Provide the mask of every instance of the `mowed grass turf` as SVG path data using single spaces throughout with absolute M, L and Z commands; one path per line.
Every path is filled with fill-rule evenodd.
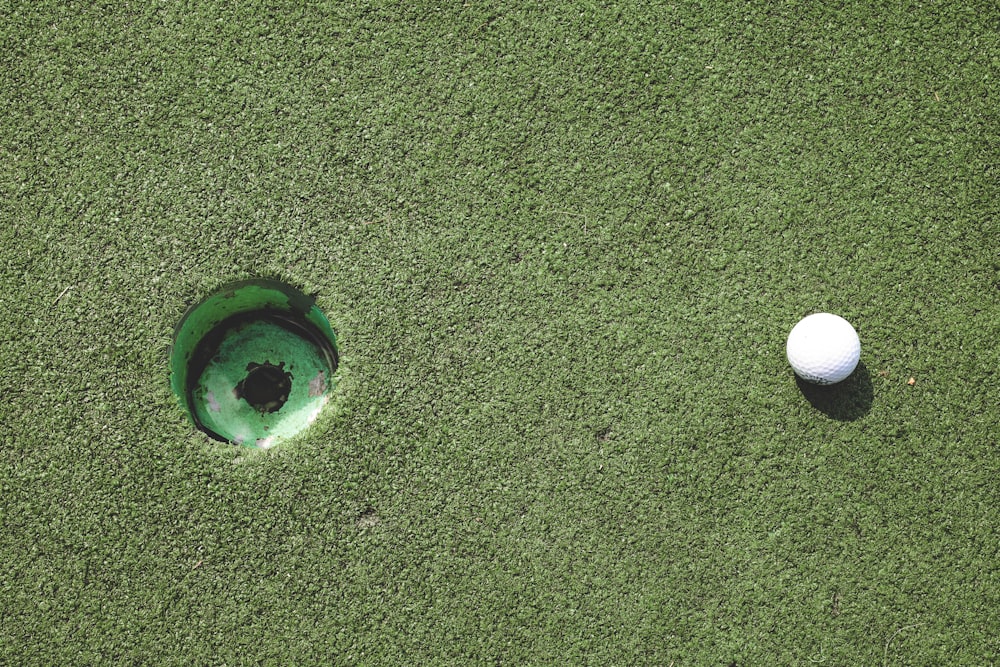
M 368 8 L 351 3 L 15 3 L 0 25 L 0 661 L 21 664 L 338 664 L 989 665 L 1000 655 L 998 442 L 1000 22 L 993 3 L 653 4 L 641 10 L 591 3 L 400 3 Z M 184 309 L 227 281 L 275 276 L 313 293 L 339 333 L 342 361 L 335 402 L 300 440 L 265 453 L 212 442 L 192 429 L 169 390 L 167 347 Z M 799 318 L 816 310 L 839 313 L 860 330 L 863 367 L 833 399 L 799 388 L 784 358 L 785 336 Z

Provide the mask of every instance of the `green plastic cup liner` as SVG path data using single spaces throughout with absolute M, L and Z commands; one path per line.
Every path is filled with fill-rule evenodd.
M 215 439 L 249 447 L 267 449 L 297 435 L 313 423 L 327 403 L 334 386 L 338 360 L 336 338 L 329 322 L 311 297 L 284 283 L 261 279 L 230 283 L 188 310 L 176 327 L 171 354 L 171 387 L 185 411 L 197 427 Z

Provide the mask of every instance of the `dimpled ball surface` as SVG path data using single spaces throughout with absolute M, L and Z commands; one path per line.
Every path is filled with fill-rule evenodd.
M 793 328 L 788 337 L 786 347 L 787 358 L 795 373 L 803 379 L 816 384 L 829 385 L 842 381 L 854 371 L 860 359 L 860 340 L 853 326 L 843 318 L 829 313 L 817 313 L 804 318 Z

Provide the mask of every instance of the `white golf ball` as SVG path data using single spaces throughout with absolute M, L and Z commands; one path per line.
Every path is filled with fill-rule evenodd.
M 850 376 L 859 363 L 860 357 L 860 340 L 853 326 L 843 318 L 829 313 L 817 313 L 804 318 L 795 325 L 788 337 L 786 347 L 787 358 L 795 373 L 804 380 L 821 385 L 830 385 L 841 381 Z

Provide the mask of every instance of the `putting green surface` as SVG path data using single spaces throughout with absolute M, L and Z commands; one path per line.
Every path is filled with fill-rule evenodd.
M 0 661 L 21 664 L 673 664 L 990 665 L 1000 653 L 1000 502 L 997 428 L 1000 321 L 1000 20 L 993 4 L 657 4 L 641 11 L 594 4 L 388 3 L 374 9 L 348 3 L 43 3 L 8 6 L 0 23 L 0 631 Z M 184 310 L 227 282 L 259 276 L 282 279 L 314 295 L 337 333 L 341 364 L 329 406 L 305 435 L 265 452 L 219 444 L 193 429 L 170 391 L 168 345 Z M 862 366 L 832 394 L 796 382 L 784 356 L 785 337 L 801 316 L 818 311 L 838 313 L 858 328 Z

